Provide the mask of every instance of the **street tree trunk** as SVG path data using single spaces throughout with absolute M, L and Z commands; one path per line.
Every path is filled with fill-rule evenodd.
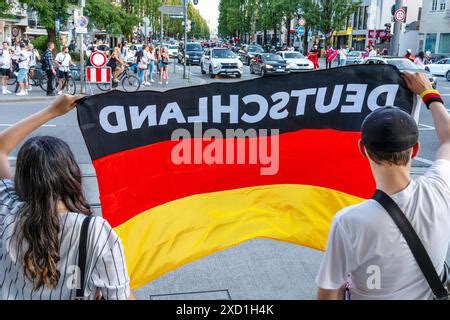
M 47 28 L 48 40 L 50 42 L 52 42 L 56 44 L 56 33 L 55 29 L 51 28 Z M 59 48 L 56 49 L 59 50 Z
M 286 43 L 288 47 L 292 44 L 290 42 L 291 38 L 291 32 L 290 34 L 291 26 L 291 18 L 289 17 L 287 17 L 286 24 L 287 34 L 286 39 Z

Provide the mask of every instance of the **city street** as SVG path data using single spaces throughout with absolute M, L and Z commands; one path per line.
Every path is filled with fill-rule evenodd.
M 227 250 L 216 253 L 177 269 L 159 278 L 136 292 L 137 299 L 314 299 L 316 290 L 314 280 L 321 258 L 320 252 L 291 244 L 264 239 L 255 239 Z M 72 149 L 83 171 L 86 195 L 98 214 L 100 211 L 98 193 L 95 176 L 87 150 L 77 124 L 76 111 L 52 121 L 35 132 L 36 135 L 49 135 L 56 136 L 66 141 Z M 29 97 L 18 99 L 14 96 L 0 96 L 0 131 L 29 115 L 45 107 L 53 98 L 46 98 L 40 89 L 35 89 Z M 419 157 L 413 162 L 413 176 L 421 175 L 432 162 L 438 147 L 438 143 L 430 112 L 422 105 L 419 122 L 421 150 Z M 226 78 L 210 79 L 208 75 L 202 75 L 198 66 L 189 67 L 190 75 L 189 82 L 181 79 L 182 65 L 176 65 L 176 75 L 171 71 L 168 86 L 161 86 L 156 82 L 149 88 L 141 89 L 164 90 L 186 85 L 196 85 L 219 81 L 228 82 L 248 79 L 258 77 L 251 74 L 246 66 L 242 79 Z M 438 87 L 450 112 L 450 83 L 442 78 L 438 78 Z M 15 164 L 17 149 L 11 155 L 11 164 Z

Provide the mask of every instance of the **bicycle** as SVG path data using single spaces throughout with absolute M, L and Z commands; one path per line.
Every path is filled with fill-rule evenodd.
M 54 78 L 54 90 L 57 91 L 62 91 L 67 93 L 73 96 L 76 92 L 76 84 L 70 71 L 69 70 L 68 76 L 67 78 L 63 78 L 62 89 L 63 90 L 59 90 L 59 79 L 56 75 Z M 45 73 L 40 77 L 39 81 L 39 85 L 43 91 L 47 91 L 47 85 L 48 81 L 47 74 Z
M 37 76 L 38 72 L 36 67 L 33 67 L 34 71 L 32 73 L 32 68 L 29 69 L 27 73 L 28 85 L 31 86 L 40 86 L 40 77 Z M 15 92 L 18 92 L 19 87 L 19 83 L 17 81 L 18 69 L 11 72 L 11 76 L 8 80 L 8 85 L 15 85 Z
M 97 86 L 99 90 L 104 92 L 109 91 L 116 88 L 119 82 L 120 83 L 121 83 L 123 91 L 128 92 L 134 91 L 138 91 L 140 87 L 140 84 L 138 78 L 130 73 L 130 70 L 128 65 L 126 65 L 123 71 L 119 74 L 118 79 L 118 83 L 117 84 L 104 83 L 102 84 L 97 84 Z

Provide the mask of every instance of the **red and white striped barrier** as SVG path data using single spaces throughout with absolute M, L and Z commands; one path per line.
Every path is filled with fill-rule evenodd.
M 87 66 L 86 71 L 87 82 L 92 83 L 111 83 L 111 76 L 112 72 L 110 67 L 97 68 L 93 67 L 88 67 Z

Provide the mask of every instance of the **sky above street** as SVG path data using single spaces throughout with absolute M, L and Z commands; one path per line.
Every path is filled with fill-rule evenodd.
M 218 25 L 219 9 L 219 4 L 220 0 L 199 0 L 198 8 L 200 12 L 203 17 L 207 22 L 211 30 L 212 31 L 216 30 Z

